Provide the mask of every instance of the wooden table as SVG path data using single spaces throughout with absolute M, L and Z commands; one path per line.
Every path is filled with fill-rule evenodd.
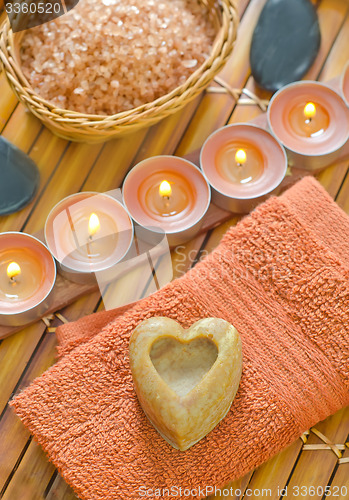
M 49 210 L 63 197 L 81 190 L 105 191 L 119 186 L 130 166 L 149 156 L 162 153 L 184 155 L 198 148 L 212 131 L 225 124 L 248 120 L 262 113 L 257 105 L 248 106 L 239 104 L 229 94 L 206 92 L 179 113 L 163 121 L 160 125 L 128 137 L 100 145 L 90 145 L 70 143 L 54 136 L 20 105 L 6 83 L 4 76 L 0 74 L 0 125 L 3 136 L 24 150 L 37 162 L 41 173 L 40 191 L 32 204 L 17 214 L 0 218 L 0 231 L 19 230 L 34 233 L 42 228 Z M 0 342 L 0 498 L 4 500 L 70 500 L 76 497 L 46 458 L 43 452 L 7 405 L 9 399 L 55 362 L 56 336 L 43 322 L 39 322 Z M 263 489 L 271 489 L 271 493 L 265 492 L 264 497 L 278 499 L 277 488 L 300 486 L 339 487 L 337 499 L 349 498 L 349 449 L 344 446 L 349 434 L 349 407 L 317 425 L 315 429 L 265 464 L 229 486 L 241 489 L 242 496 L 233 495 L 225 498 L 260 498 Z M 318 0 L 317 6 L 322 32 L 322 43 L 318 57 L 305 78 L 310 79 L 328 80 L 339 75 L 349 57 L 349 0 Z M 240 0 L 241 24 L 237 43 L 232 57 L 219 76 L 235 88 L 248 88 L 261 98 L 269 99 L 270 95 L 257 89 L 250 74 L 249 61 L 249 48 L 254 25 L 266 0 Z M 234 215 L 228 222 L 173 251 L 173 267 L 175 277 L 182 274 L 215 247 L 228 227 L 239 220 Z M 349 213 L 349 161 L 329 167 L 317 177 L 341 207 Z M 98 292 L 83 298 L 60 312 L 70 321 L 103 308 Z M 323 498 L 318 493 L 313 494 L 309 494 L 300 498 Z M 341 486 L 347 486 L 348 496 L 341 495 Z M 51 326 L 59 326 L 60 320 L 56 317 Z M 325 441 L 339 445 L 332 449 Z M 289 493 L 287 498 L 296 498 Z

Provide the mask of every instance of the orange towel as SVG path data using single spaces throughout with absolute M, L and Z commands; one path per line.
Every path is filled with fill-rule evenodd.
M 173 496 L 198 499 L 256 467 L 296 439 L 305 430 L 349 403 L 349 219 L 313 178 L 306 178 L 279 198 L 272 198 L 227 232 L 217 249 L 187 274 L 119 315 L 117 310 L 101 313 L 61 327 L 58 332 L 62 359 L 13 400 L 12 406 L 64 477 L 82 500 L 124 500 Z M 205 438 L 186 452 L 174 450 L 162 439 L 145 417 L 134 393 L 128 358 L 128 339 L 135 326 L 142 320 L 155 315 L 172 317 L 186 327 L 200 318 L 211 316 L 224 318 L 236 326 L 242 336 L 244 364 L 240 388 L 227 417 Z

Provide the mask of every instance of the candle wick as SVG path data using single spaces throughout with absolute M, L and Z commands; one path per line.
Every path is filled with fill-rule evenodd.
M 13 275 L 10 279 L 10 283 L 13 285 L 17 283 L 15 278 Z
M 164 205 L 166 209 L 169 209 L 170 203 L 170 196 L 166 195 L 161 196 L 163 197 L 163 199 Z
M 243 164 L 238 162 L 237 165 L 239 167 L 243 167 Z
M 90 244 L 92 243 L 93 239 L 92 235 L 89 235 L 88 239 L 86 243 L 86 249 L 88 258 L 90 259 L 91 255 L 91 251 Z

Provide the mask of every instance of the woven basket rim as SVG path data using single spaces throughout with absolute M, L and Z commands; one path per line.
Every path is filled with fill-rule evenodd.
M 56 106 L 36 93 L 25 77 L 21 69 L 21 63 L 16 54 L 16 40 L 24 32 L 14 33 L 7 18 L 1 27 L 0 42 L 0 57 L 7 78 L 16 95 L 35 115 L 45 123 L 75 133 L 90 133 L 102 135 L 114 130 L 118 127 L 124 127 L 130 129 L 139 127 L 142 120 L 151 124 L 178 110 L 197 95 L 205 88 L 217 73 L 231 53 L 236 36 L 238 22 L 237 9 L 234 0 L 217 0 L 210 4 L 205 0 L 199 0 L 213 12 L 220 26 L 209 54 L 202 64 L 188 77 L 186 81 L 169 92 L 152 101 L 128 110 L 121 111 L 112 115 L 83 113 Z
M 149 108 L 149 106 L 155 107 L 165 98 L 172 99 L 184 93 L 190 86 L 190 80 L 197 76 L 196 73 L 201 74 L 209 66 L 207 63 L 209 59 L 208 57 L 187 79 L 184 83 L 154 100 L 131 109 L 119 112 L 112 115 L 94 114 L 83 113 L 72 110 L 57 107 L 51 102 L 43 98 L 35 91 L 27 80 L 22 71 L 18 63 L 18 70 L 16 67 L 16 73 L 20 80 L 22 80 L 25 84 L 25 88 L 33 94 L 33 96 L 39 96 L 41 104 L 45 105 L 51 112 L 58 112 L 63 113 L 68 118 L 76 118 L 80 117 L 86 119 L 96 122 L 108 119 L 110 120 L 121 119 L 125 117 L 129 118 L 132 115 L 136 115 L 141 113 Z M 7 33 L 12 34 L 12 28 L 9 28 Z M 16 61 L 12 54 L 12 58 Z

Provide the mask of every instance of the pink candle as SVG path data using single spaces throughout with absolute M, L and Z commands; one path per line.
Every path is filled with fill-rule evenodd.
M 111 196 L 104 194 L 89 192 L 83 192 L 69 196 L 57 204 L 50 213 L 47 219 L 45 227 L 45 236 L 48 247 L 58 262 L 61 273 L 74 282 L 88 283 L 97 279 L 98 283 L 111 281 L 114 276 L 114 270 L 117 264 L 124 258 L 131 246 L 133 239 L 133 224 L 127 211 L 121 203 Z
M 342 74 L 341 79 L 341 88 L 342 96 L 345 101 L 347 106 L 349 107 L 349 62 L 348 62 Z
M 0 233 L 0 324 L 14 326 L 20 326 L 30 323 L 44 315 L 49 305 L 50 297 L 56 278 L 56 268 L 54 260 L 46 246 L 34 237 L 27 234 L 15 232 Z
M 210 202 L 210 188 L 204 176 L 196 166 L 185 159 L 173 156 L 155 156 L 138 163 L 126 176 L 123 187 L 123 197 L 125 205 L 135 222 L 144 227 L 151 228 L 154 233 L 166 233 L 169 245 L 174 246 L 182 243 L 195 236 L 200 229 L 203 217 L 207 210 Z
M 203 146 L 200 159 L 201 167 L 212 188 L 212 200 L 218 207 L 238 213 L 247 213 L 278 188 L 285 175 L 287 168 L 286 154 L 283 148 L 267 131 L 252 124 L 232 124 L 219 129 L 209 136 Z
M 293 83 L 282 88 L 271 99 L 268 109 L 268 121 L 270 129 L 275 136 L 286 148 L 290 164 L 296 164 L 304 168 L 311 170 L 319 169 L 329 165 L 338 157 L 341 149 L 349 139 L 349 111 L 340 95 L 329 87 L 321 83 L 308 81 Z

